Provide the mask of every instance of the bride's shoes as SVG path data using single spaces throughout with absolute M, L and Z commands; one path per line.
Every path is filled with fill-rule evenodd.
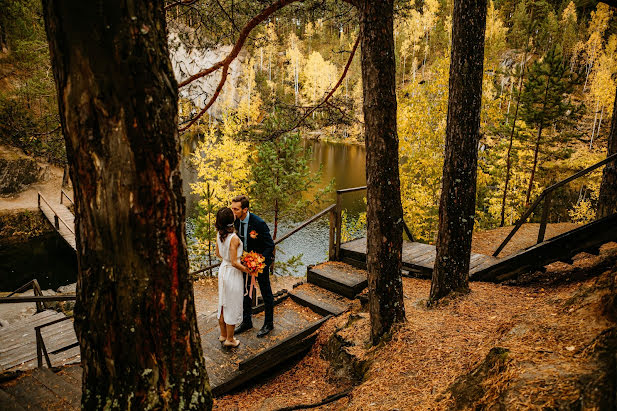
M 226 340 L 223 342 L 223 346 L 230 348 L 235 348 L 239 346 L 240 345 L 240 341 L 239 340 L 234 338 L 233 342 L 230 342 Z

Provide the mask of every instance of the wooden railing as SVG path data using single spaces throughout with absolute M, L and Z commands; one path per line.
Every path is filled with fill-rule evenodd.
M 54 226 L 58 231 L 60 228 L 59 224 L 61 221 L 63 225 L 73 234 L 75 234 L 73 230 L 56 212 L 50 204 L 39 191 L 38 194 L 38 206 L 42 211 L 41 206 L 41 201 L 42 199 L 45 203 L 47 205 L 54 215 Z
M 540 243 L 544 241 L 548 217 L 548 213 L 552 197 L 552 193 L 557 189 L 574 180 L 579 178 L 612 161 L 617 160 L 617 153 L 616 153 L 593 165 L 572 175 L 567 178 L 556 183 L 543 190 L 538 197 L 519 219 L 511 231 L 492 255 L 496 258 L 499 254 L 542 201 L 544 200 L 540 225 L 538 233 L 537 243 Z
M 45 327 L 53 325 L 61 322 L 69 320 L 73 318 L 73 316 L 68 316 L 63 318 L 52 321 L 35 327 L 36 344 L 37 360 L 37 365 L 40 369 L 43 365 L 43 356 L 45 357 L 46 363 L 48 368 L 52 368 L 51 362 L 48 354 L 56 354 L 78 346 L 80 344 L 76 342 L 63 347 L 57 349 L 49 353 L 48 353 L 41 333 L 41 329 Z
M 281 237 L 274 241 L 275 246 L 315 221 L 321 218 L 327 214 L 329 215 L 329 250 L 328 252 L 329 260 L 336 261 L 340 259 L 340 251 L 342 240 L 342 205 L 343 195 L 354 192 L 366 190 L 366 186 L 357 187 L 337 190 L 336 195 L 336 203 L 331 205 L 309 218 Z M 221 262 L 217 262 L 206 267 L 190 273 L 193 276 L 213 269 L 219 266 Z M 404 220 L 403 227 L 410 241 L 414 241 L 413 236 Z
M 337 195 L 334 220 L 335 226 L 336 237 L 333 244 L 332 222 L 331 225 L 329 259 L 335 261 L 340 259 L 340 251 L 342 239 L 342 203 L 343 195 L 346 194 L 359 191 L 366 190 L 368 186 L 361 186 L 359 187 L 337 190 Z M 414 241 L 414 237 L 405 221 L 403 219 L 403 228 L 410 241 Z
M 63 204 L 63 198 L 65 198 L 69 201 L 71 205 L 74 205 L 74 203 L 73 201 L 63 189 L 61 189 L 60 202 L 60 204 Z
M 10 298 L 15 294 L 20 293 L 28 289 L 32 286 L 34 294 L 34 296 L 43 296 L 42 291 L 38 282 L 37 279 L 33 279 L 16 290 L 11 293 L 7 296 L 0 298 L 0 303 L 2 303 L 4 299 Z M 37 312 L 42 312 L 45 308 L 43 301 L 28 301 L 31 302 L 36 302 Z

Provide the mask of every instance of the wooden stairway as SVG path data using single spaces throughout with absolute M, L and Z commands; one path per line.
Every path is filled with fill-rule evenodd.
M 27 374 L 5 383 L 0 386 L 0 410 L 10 411 L 33 410 L 79 410 L 81 399 L 81 366 L 67 366 L 57 373 L 47 368 L 39 368 Z
M 199 315 L 197 319 L 207 369 L 213 394 L 220 396 L 263 374 L 267 373 L 284 362 L 309 350 L 315 341 L 319 327 L 331 317 L 339 315 L 348 310 L 355 295 L 366 287 L 366 274 L 345 264 L 339 263 L 326 263 L 315 267 L 309 267 L 308 283 L 299 285 L 289 292 L 279 294 L 274 315 L 274 330 L 265 338 L 256 338 L 256 333 L 263 321 L 263 312 L 254 315 L 254 329 L 237 336 L 241 341 L 240 347 L 233 350 L 225 349 L 218 340 L 219 330 L 216 313 Z M 81 379 L 81 366 L 62 367 L 62 372 L 54 373 L 46 368 L 38 368 L 17 379 L 2 383 L 0 378 L 0 410 L 39 409 L 75 409 L 79 407 L 81 384 L 73 382 L 74 391 L 64 390 L 66 384 L 60 381 L 69 370 L 73 378 L 77 373 Z M 17 363 L 23 368 L 33 367 L 35 363 L 35 341 L 32 327 L 64 315 L 49 311 L 35 315 L 27 324 L 19 325 L 19 330 L 11 333 L 11 344 L 19 346 L 24 355 L 11 359 L 6 365 L 14 370 Z M 73 341 L 75 335 L 73 330 L 70 336 L 50 337 L 59 341 Z M 60 323 L 72 327 L 72 321 Z M 27 362 L 21 365 L 22 358 L 27 356 Z M 1 348 L 6 346 L 0 337 Z M 59 365 L 52 358 L 52 365 Z
M 500 258 L 481 254 L 472 253 L 470 260 L 470 280 L 497 282 L 505 281 L 523 273 L 537 270 L 556 261 L 570 262 L 575 255 L 582 252 L 589 252 L 595 254 L 602 245 L 610 242 L 617 241 L 617 213 L 575 229 L 522 250 L 512 255 Z M 405 241 L 403 247 L 403 269 L 419 277 L 430 278 L 434 264 L 436 250 L 434 245 L 423 244 Z M 341 245 L 341 255 L 342 261 L 359 268 L 366 268 L 366 238 L 361 238 Z
M 559 261 L 570 263 L 575 255 L 582 252 L 588 252 L 592 254 L 597 254 L 600 247 L 609 242 L 617 241 L 617 214 L 612 215 L 577 228 L 542 242 L 513 254 L 482 265 L 476 268 L 470 278 L 474 280 L 499 282 L 510 279 L 519 274 L 536 270 L 554 262 Z

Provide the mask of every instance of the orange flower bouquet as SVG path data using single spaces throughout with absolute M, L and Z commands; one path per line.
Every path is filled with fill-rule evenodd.
M 246 252 L 241 256 L 241 262 L 249 271 L 248 273 L 251 278 L 250 291 L 246 290 L 245 295 L 249 294 L 252 299 L 253 290 L 256 285 L 256 276 L 262 273 L 266 265 L 264 256 L 253 251 L 251 252 Z M 245 280 L 248 284 L 248 275 Z M 245 282 L 245 290 L 247 289 L 247 285 Z

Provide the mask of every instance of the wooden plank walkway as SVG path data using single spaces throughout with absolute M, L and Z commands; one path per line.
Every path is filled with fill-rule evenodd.
M 218 341 L 219 329 L 216 314 L 198 316 L 198 323 L 206 365 L 212 388 L 216 395 L 220 395 L 259 375 L 311 346 L 314 340 L 314 334 L 326 317 L 291 301 L 287 300 L 275 307 L 274 330 L 264 338 L 257 338 L 256 334 L 263 321 L 263 313 L 254 316 L 254 329 L 241 334 L 237 337 L 242 344 L 236 349 L 227 349 Z M 0 372 L 7 370 L 24 370 L 36 368 L 36 341 L 34 327 L 58 319 L 65 318 L 64 314 L 47 310 L 7 327 L 0 329 Z M 72 321 L 66 321 L 41 329 L 48 352 L 64 347 L 77 341 Z M 79 348 L 75 347 L 56 356 L 50 355 L 52 366 L 59 366 L 80 361 Z
M 436 255 L 436 247 L 432 245 L 414 242 L 404 241 L 403 244 L 402 261 L 403 269 L 407 270 L 421 277 L 431 277 Z M 362 268 L 366 268 L 366 253 L 367 247 L 366 238 L 362 238 L 341 244 L 341 254 L 343 261 L 355 266 Z M 470 259 L 470 273 L 473 273 L 478 267 L 497 262 L 498 258 L 482 254 L 472 253 Z
M 46 310 L 8 326 L 0 328 L 0 372 L 11 369 L 16 370 L 25 370 L 37 367 L 36 354 L 36 339 L 34 327 L 67 317 L 63 314 L 52 310 Z M 79 348 L 77 347 L 55 354 L 50 354 L 55 350 L 74 344 L 77 340 L 72 321 L 64 321 L 41 329 L 41 333 L 53 366 L 58 366 L 79 361 Z
M 51 206 L 44 201 L 40 201 L 39 207 L 46 218 L 56 230 L 73 249 L 76 250 L 76 245 L 74 215 L 65 205 L 58 203 L 54 204 Z M 57 214 L 59 218 L 58 224 L 56 227 L 55 218 L 55 214 Z
M 471 253 L 469 274 L 471 280 L 498 282 L 507 280 L 526 272 L 531 272 L 557 261 L 571 263 L 574 256 L 581 252 L 597 253 L 598 248 L 609 242 L 617 241 L 617 213 L 590 223 L 549 239 L 513 254 L 501 258 L 475 253 Z M 402 261 L 403 268 L 418 276 L 431 278 L 436 252 L 435 246 L 431 245 L 404 241 Z M 341 244 L 341 256 L 343 261 L 357 267 L 366 268 L 366 237 Z
M 247 381 L 271 369 L 282 362 L 307 349 L 312 345 L 315 337 L 314 333 L 322 322 L 327 318 L 295 303 L 288 299 L 275 307 L 274 318 L 274 330 L 264 338 L 257 338 L 256 334 L 263 322 L 263 313 L 254 316 L 253 321 L 254 329 L 244 332 L 236 337 L 242 342 L 238 348 L 230 349 L 223 346 L 218 340 L 220 333 L 216 313 L 207 316 L 203 315 L 198 317 L 198 323 L 207 370 L 214 395 L 219 396 L 237 387 Z

